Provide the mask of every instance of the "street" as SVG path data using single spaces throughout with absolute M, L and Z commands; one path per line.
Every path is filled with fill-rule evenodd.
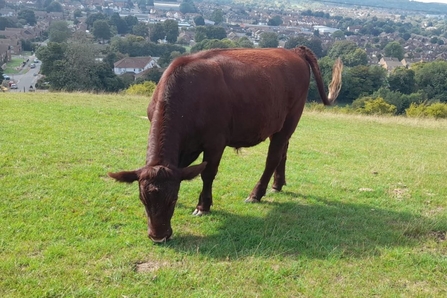
M 39 78 L 38 74 L 40 70 L 41 62 L 35 63 L 34 62 L 35 56 L 33 55 L 28 57 L 29 60 L 24 67 L 20 74 L 14 74 L 10 75 L 11 79 L 18 85 L 18 89 L 10 89 L 10 92 L 29 92 L 31 86 L 33 86 L 32 90 L 35 89 L 35 84 Z M 31 68 L 30 65 L 34 63 L 35 65 L 35 68 Z

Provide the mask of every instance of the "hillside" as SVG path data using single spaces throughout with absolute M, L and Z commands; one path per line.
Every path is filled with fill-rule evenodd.
M 268 141 L 255 147 L 238 151 L 226 150 L 214 186 L 214 203 L 211 215 L 199 217 L 191 216 L 201 189 L 201 179 L 182 183 L 173 220 L 174 238 L 166 244 L 154 245 L 147 237 L 146 215 L 138 196 L 138 184 L 120 184 L 107 177 L 106 172 L 135 169 L 144 165 L 149 124 L 145 116 L 148 97 L 75 93 L 5 93 L 0 98 L 1 114 L 0 129 L 0 293 L 1 297 L 309 297 L 445 297 L 447 293 L 447 240 L 447 164 L 444 159 L 447 142 L 447 121 L 353 116 L 305 111 L 298 128 L 290 142 L 287 169 L 287 186 L 279 193 L 269 192 L 261 204 L 245 204 L 244 200 L 255 184 L 264 166 Z

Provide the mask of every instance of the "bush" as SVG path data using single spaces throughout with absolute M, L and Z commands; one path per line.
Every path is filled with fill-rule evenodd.
M 371 115 L 394 115 L 397 109 L 396 106 L 387 103 L 383 98 L 379 97 L 374 99 L 368 97 L 364 98 L 361 98 L 353 102 L 353 109 L 357 112 L 362 114 Z
M 388 104 L 395 105 L 397 109 L 395 114 L 401 115 L 405 113 L 405 109 L 409 108 L 411 103 L 423 103 L 426 99 L 425 95 L 420 92 L 408 94 L 403 94 L 400 92 L 390 90 L 386 88 L 381 88 L 373 93 L 370 97 L 377 98 L 382 97 Z
M 447 118 L 447 104 L 445 103 L 435 103 L 430 105 L 429 105 L 426 110 L 426 112 L 429 117 L 433 117 L 437 119 L 440 118 Z
M 155 83 L 151 81 L 145 81 L 145 82 L 138 84 L 131 85 L 128 89 L 125 90 L 125 94 L 132 95 L 137 95 L 152 96 L 153 93 L 156 87 Z
M 46 79 L 45 77 L 41 77 L 40 80 L 39 78 L 35 84 L 35 87 L 36 89 L 47 90 L 50 88 L 50 84 L 49 83 Z
M 364 109 L 365 105 L 365 102 L 370 100 L 374 100 L 374 98 L 372 97 L 362 97 L 353 101 L 351 107 L 353 110 Z
M 409 117 L 430 117 L 438 119 L 439 118 L 447 118 L 447 104 L 443 103 L 434 103 L 430 105 L 422 104 L 417 105 L 419 104 L 412 103 L 408 109 L 406 109 L 406 116 Z

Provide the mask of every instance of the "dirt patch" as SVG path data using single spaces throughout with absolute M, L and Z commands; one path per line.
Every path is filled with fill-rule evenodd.
M 373 192 L 374 190 L 375 189 L 367 188 L 360 188 L 359 191 L 362 192 Z
M 410 197 L 410 193 L 409 190 L 406 185 L 402 184 L 403 183 L 398 183 L 397 187 L 391 190 L 390 191 L 390 195 L 394 198 L 399 200 L 408 198 Z
M 135 267 L 136 272 L 141 273 L 155 272 L 159 270 L 159 269 L 163 267 L 166 267 L 170 264 L 166 262 L 152 261 L 147 261 L 149 262 L 145 262 L 137 263 Z
M 431 231 L 430 234 L 430 236 L 434 238 L 436 242 L 442 242 L 446 240 L 446 236 L 447 232 L 445 231 Z

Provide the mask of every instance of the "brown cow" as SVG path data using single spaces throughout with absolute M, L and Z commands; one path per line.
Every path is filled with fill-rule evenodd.
M 203 186 L 196 209 L 193 214 L 198 215 L 209 212 L 212 204 L 212 184 L 217 172 L 222 155 L 226 146 L 237 148 L 254 146 L 270 137 L 270 143 L 264 172 L 246 201 L 258 203 L 265 194 L 269 181 L 274 173 L 273 189 L 280 191 L 286 182 L 285 175 L 286 156 L 289 139 L 297 126 L 306 101 L 312 69 L 321 99 L 326 106 L 332 104 L 338 95 L 341 85 L 342 62 L 338 59 L 334 65 L 332 82 L 329 87 L 329 96 L 326 95 L 320 72 L 315 55 L 306 46 L 290 50 L 282 49 L 221 49 L 205 51 L 177 58 L 165 71 L 154 93 L 147 111 L 151 123 L 146 161 L 146 165 L 138 170 L 113 173 L 108 173 L 110 177 L 122 182 L 139 181 L 140 199 L 145 207 L 148 218 L 148 235 L 154 242 L 164 242 L 172 236 L 171 220 L 177 200 L 181 181 L 192 179 L 200 174 L 203 181 Z M 198 165 L 190 166 L 203 151 L 203 163 Z

